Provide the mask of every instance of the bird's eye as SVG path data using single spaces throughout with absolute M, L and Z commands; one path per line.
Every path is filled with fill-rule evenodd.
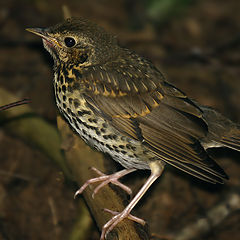
M 66 46 L 69 47 L 73 47 L 76 43 L 75 39 L 71 37 L 66 37 L 64 40 Z

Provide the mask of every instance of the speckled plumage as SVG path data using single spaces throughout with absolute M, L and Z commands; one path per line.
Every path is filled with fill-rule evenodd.
M 126 168 L 135 169 L 150 169 L 152 173 L 147 183 L 142 187 L 142 195 L 147 190 L 155 179 L 160 176 L 166 163 L 206 181 L 214 183 L 222 183 L 227 176 L 220 166 L 210 158 L 205 150 L 209 147 L 215 146 L 219 147 L 224 146 L 240 151 L 240 133 L 239 126 L 233 123 L 219 113 L 210 108 L 202 106 L 191 100 L 181 91 L 166 81 L 163 75 L 152 63 L 133 52 L 118 45 L 116 38 L 96 25 L 86 20 L 73 18 L 50 28 L 42 29 L 29 29 L 29 31 L 41 36 L 45 47 L 54 58 L 54 86 L 57 105 L 60 111 L 77 133 L 89 144 L 101 151 L 107 153 Z M 135 197 L 131 206 L 118 218 L 114 218 L 107 223 L 104 229 L 104 233 L 101 238 L 109 231 L 123 218 L 128 217 L 131 210 L 140 199 Z
M 79 96 L 78 91 L 73 90 L 69 91 L 64 89 L 74 89 L 74 85 L 68 84 L 70 83 L 65 80 L 69 78 L 68 75 L 63 75 L 59 77 L 58 73 L 55 73 L 54 87 L 55 91 L 57 105 L 60 111 L 68 121 L 72 127 L 84 140 L 85 142 L 94 147 L 98 150 L 107 153 L 112 156 L 112 158 L 123 165 L 125 167 L 130 169 L 132 160 L 138 169 L 149 169 L 148 163 L 142 160 L 147 153 L 147 149 L 143 149 L 139 142 L 126 136 L 122 134 L 116 129 L 110 125 L 108 121 L 102 117 L 95 114 L 93 110 L 89 107 L 87 101 L 83 96 Z M 61 78 L 62 82 L 58 80 Z M 72 75 L 73 79 L 75 77 Z M 151 155 L 149 152 L 149 157 Z M 61 70 L 58 72 L 62 72 Z

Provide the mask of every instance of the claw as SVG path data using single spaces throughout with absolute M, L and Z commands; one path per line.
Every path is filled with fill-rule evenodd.
M 114 215 L 107 223 L 103 226 L 101 235 L 100 240 L 104 240 L 107 234 L 120 222 L 124 219 L 128 218 L 129 219 L 139 223 L 143 225 L 145 224 L 145 221 L 130 214 L 131 211 L 148 189 L 153 183 L 161 174 L 164 168 L 163 166 L 159 166 L 152 163 L 153 167 L 155 167 L 152 172 L 150 176 L 140 190 L 122 212 L 119 213 L 111 210 L 105 209 L 104 210 Z
M 130 220 L 134 221 L 142 225 L 144 225 L 147 223 L 142 219 L 137 217 L 130 214 L 129 213 L 126 217 Z M 105 208 L 104 211 L 108 212 L 109 213 L 110 213 L 115 216 L 119 214 L 119 212 L 110 210 Z
M 104 240 L 107 234 L 120 222 L 124 219 L 126 218 L 134 221 L 139 223 L 143 225 L 145 224 L 145 222 L 144 220 L 134 216 L 130 214 L 130 212 L 126 209 L 119 213 L 119 212 L 112 211 L 108 209 L 103 209 L 106 211 L 114 215 L 114 217 L 113 217 L 103 226 L 101 235 L 100 240 Z
M 106 211 L 113 214 L 114 216 L 103 226 L 101 235 L 100 240 L 104 240 L 106 236 L 118 223 L 127 218 L 143 225 L 145 224 L 145 221 L 130 214 L 131 211 L 145 193 L 157 178 L 161 175 L 164 168 L 164 167 L 165 166 L 155 162 L 150 163 L 150 165 L 152 171 L 150 176 L 142 187 L 139 191 L 123 211 L 119 213 L 117 212 L 106 209 L 103 209 Z M 131 189 L 119 182 L 118 179 L 123 176 L 131 172 L 135 171 L 135 169 L 125 169 L 116 173 L 110 175 L 106 175 L 104 174 L 100 171 L 94 168 L 91 168 L 100 176 L 96 178 L 90 179 L 87 181 L 85 183 L 75 194 L 75 196 L 83 192 L 83 191 L 89 184 L 97 182 L 102 181 L 102 182 L 99 186 L 94 189 L 92 197 L 93 196 L 98 192 L 103 186 L 111 182 L 112 183 L 120 187 L 124 190 L 130 193 Z
M 92 194 L 92 198 L 94 198 L 95 195 L 101 188 L 109 183 L 111 183 L 118 186 L 128 193 L 130 195 L 132 194 L 132 190 L 130 188 L 118 181 L 118 179 L 136 170 L 134 169 L 125 169 L 121 171 L 114 173 L 110 175 L 107 175 L 103 173 L 97 169 L 93 167 L 91 169 L 96 172 L 99 176 L 100 177 L 93 178 L 86 181 L 79 190 L 77 190 L 74 196 L 75 199 L 76 197 L 76 196 L 82 193 L 90 184 L 98 182 L 101 182 L 94 190 Z

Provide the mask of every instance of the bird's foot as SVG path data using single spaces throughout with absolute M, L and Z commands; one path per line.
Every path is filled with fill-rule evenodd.
M 127 208 L 125 208 L 121 213 L 107 209 L 103 209 L 106 211 L 114 215 L 107 223 L 103 226 L 101 235 L 100 240 L 104 240 L 107 234 L 120 222 L 124 219 L 126 219 L 126 218 L 141 224 L 144 225 L 145 225 L 145 221 L 144 220 L 134 216 L 130 214 L 131 209 Z
M 75 193 L 75 197 L 83 192 L 87 186 L 93 183 L 100 182 L 101 182 L 94 190 L 92 194 L 93 199 L 95 195 L 101 188 L 109 183 L 111 183 L 118 186 L 128 193 L 130 195 L 132 194 L 132 190 L 130 188 L 118 181 L 118 179 L 136 170 L 134 169 L 125 169 L 121 171 L 114 173 L 110 175 L 107 175 L 103 173 L 97 169 L 93 167 L 91 169 L 96 172 L 99 176 L 100 177 L 93 178 L 86 181 L 79 190 Z

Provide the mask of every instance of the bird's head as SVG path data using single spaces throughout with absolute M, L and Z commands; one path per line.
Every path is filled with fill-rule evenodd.
M 61 61 L 67 63 L 71 63 L 78 64 L 86 66 L 93 65 L 101 63 L 105 61 L 115 54 L 116 49 L 118 49 L 117 39 L 112 35 L 104 31 L 104 29 L 87 20 L 80 18 L 72 18 L 66 20 L 63 22 L 54 26 L 47 28 L 30 28 L 26 29 L 26 30 L 35 34 L 42 37 L 44 46 L 49 53 L 51 54 L 55 61 Z

